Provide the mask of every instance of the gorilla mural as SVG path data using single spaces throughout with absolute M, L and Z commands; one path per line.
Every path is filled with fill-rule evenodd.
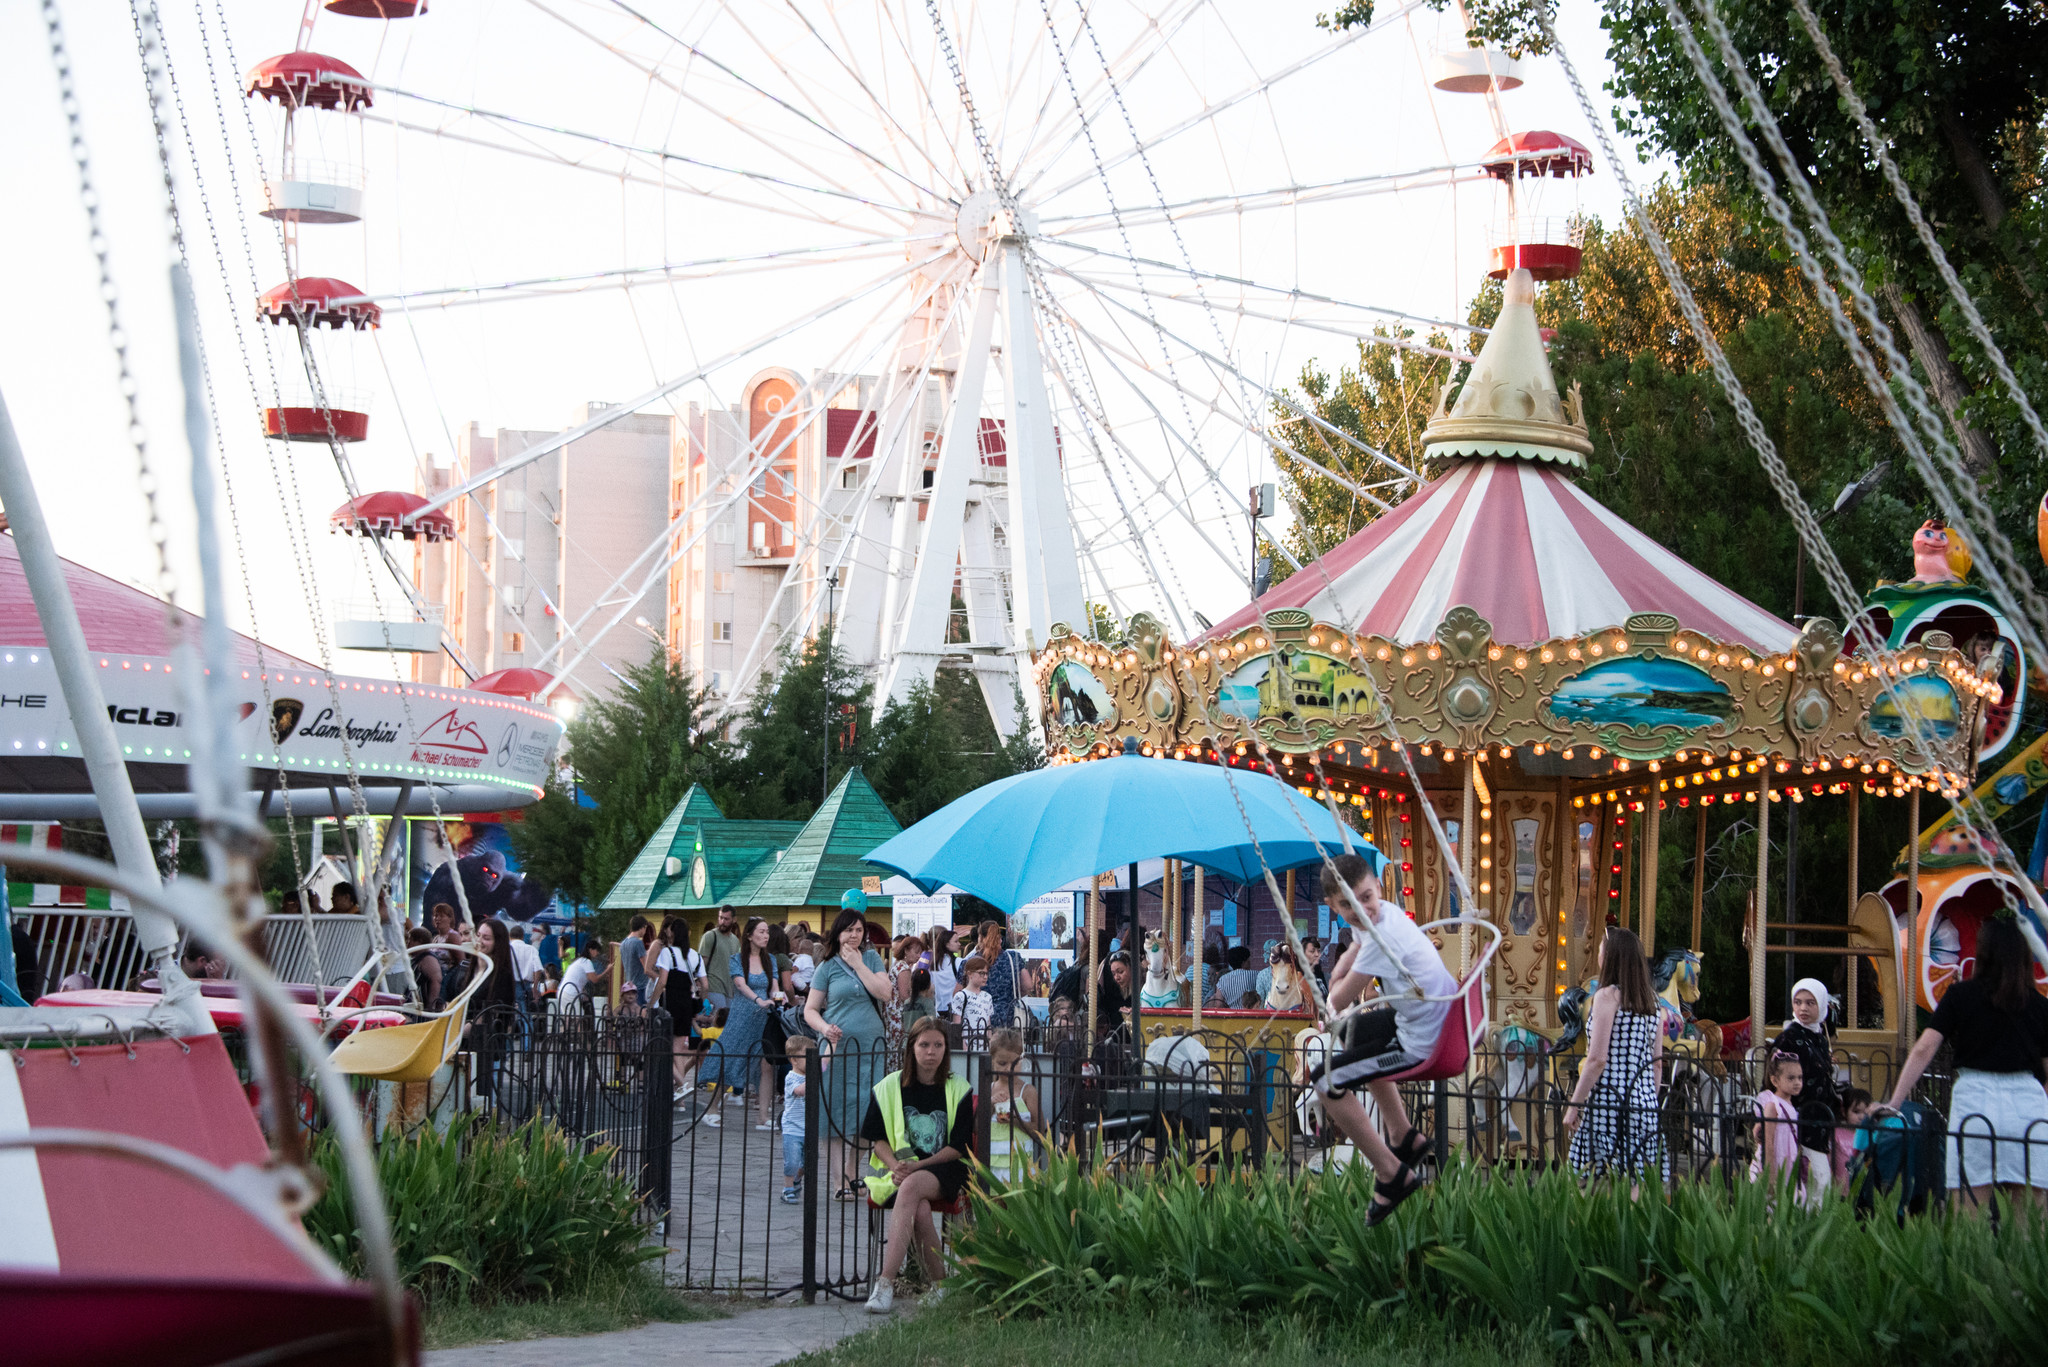
M 463 855 L 453 864 L 443 861 L 434 870 L 423 890 L 419 905 L 425 912 L 441 901 L 457 908 L 459 916 L 462 905 L 456 895 L 453 870 L 459 868 L 472 922 L 499 916 L 524 923 L 547 909 L 553 898 L 553 890 L 537 878 L 507 870 L 503 852 L 488 848 L 480 852 Z

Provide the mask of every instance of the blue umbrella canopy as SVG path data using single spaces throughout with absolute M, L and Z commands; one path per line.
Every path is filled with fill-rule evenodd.
M 1344 850 L 1345 836 L 1325 806 L 1266 774 L 1128 754 L 1106 760 L 1046 768 L 985 785 L 908 828 L 865 856 L 868 862 L 896 871 L 929 893 L 948 883 L 1007 911 L 1077 879 L 1144 859 L 1164 857 L 1187 861 L 1245 883 L 1262 881 L 1262 863 L 1276 871 L 1312 864 Z M 1350 844 L 1378 866 L 1383 858 L 1355 834 Z

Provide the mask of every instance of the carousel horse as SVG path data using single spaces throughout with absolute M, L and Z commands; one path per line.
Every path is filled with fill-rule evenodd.
M 1523 1137 L 1511 1103 L 1533 1095 L 1545 1080 L 1547 1058 L 1552 1047 L 1549 1037 L 1521 1023 L 1507 1022 L 1492 1031 L 1489 1043 L 1492 1051 L 1499 1056 L 1499 1064 L 1489 1077 L 1497 1085 L 1508 1142 L 1519 1142 Z M 1484 1107 L 1482 1102 L 1478 1107 L 1483 1120 Z
M 1667 1052 L 1677 1057 L 1699 1061 L 1711 1072 L 1719 1072 L 1722 1040 L 1720 1027 L 1715 1022 L 1698 1020 L 1692 1009 L 1700 994 L 1700 956 L 1696 950 L 1673 948 L 1660 957 L 1652 971 Z
M 1140 991 L 1140 1005 L 1146 1010 L 1174 1008 L 1180 1005 L 1180 991 L 1170 964 L 1162 935 L 1148 932 L 1145 940 L 1146 976 Z

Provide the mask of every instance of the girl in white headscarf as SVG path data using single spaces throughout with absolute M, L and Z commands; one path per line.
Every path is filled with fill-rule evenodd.
M 1808 977 L 1795 982 L 1791 996 L 1792 1016 L 1766 1056 L 1780 1052 L 1796 1055 L 1802 1064 L 1803 1086 L 1793 1102 L 1800 1117 L 1799 1142 L 1807 1173 L 1807 1190 L 1816 1192 L 1832 1184 L 1831 1148 L 1834 1128 L 1840 1121 L 1840 1105 L 1827 1021 L 1831 1005 L 1830 991 L 1818 980 Z

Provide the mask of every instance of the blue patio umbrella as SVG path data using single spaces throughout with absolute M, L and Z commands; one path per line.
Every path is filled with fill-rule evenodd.
M 1128 753 L 1108 760 L 1050 767 L 987 784 L 906 829 L 865 856 L 868 862 L 897 871 L 928 893 L 948 883 L 1007 912 L 1077 879 L 1158 856 L 1185 860 L 1243 883 L 1258 884 L 1264 878 L 1254 833 L 1266 865 L 1277 872 L 1312 864 L 1343 851 L 1345 836 L 1322 803 L 1267 775 L 1210 764 L 1150 758 Z M 1380 855 L 1354 834 L 1350 842 L 1378 866 Z

